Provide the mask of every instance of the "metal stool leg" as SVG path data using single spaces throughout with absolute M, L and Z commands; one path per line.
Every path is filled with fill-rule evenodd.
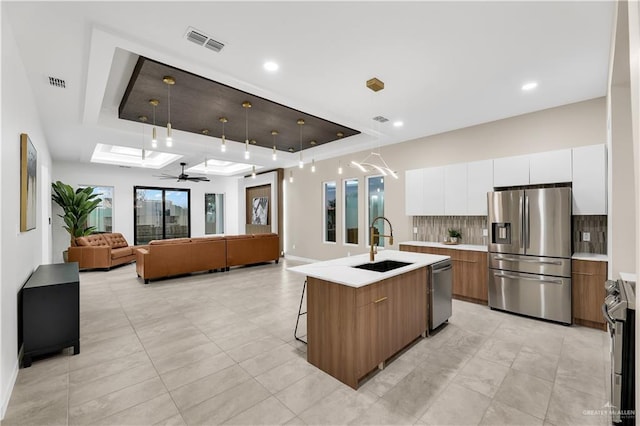
M 304 299 L 304 296 L 306 288 L 307 281 L 305 279 L 303 286 L 299 309 L 295 327 L 294 334 L 295 339 L 305 344 L 308 342 L 304 340 L 299 337 L 298 337 L 297 333 L 299 322 L 300 317 L 307 314 L 307 312 L 301 312 Z

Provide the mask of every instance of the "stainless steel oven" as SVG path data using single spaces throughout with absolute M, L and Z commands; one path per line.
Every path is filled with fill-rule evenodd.
M 611 390 L 610 407 L 613 424 L 630 425 L 635 425 L 635 282 L 620 280 L 614 281 L 606 281 L 605 286 L 607 295 L 602 306 L 603 316 L 608 325 L 608 330 L 611 337 Z

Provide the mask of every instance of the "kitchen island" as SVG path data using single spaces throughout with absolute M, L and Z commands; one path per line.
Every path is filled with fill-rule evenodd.
M 307 276 L 307 361 L 356 390 L 359 381 L 376 368 L 382 368 L 385 361 L 422 335 L 425 336 L 428 328 L 428 313 L 427 292 L 429 276 L 428 265 L 450 258 L 445 256 L 385 250 L 377 254 L 374 264 L 384 266 L 394 262 L 404 262 L 394 269 L 383 272 L 361 269 L 355 266 L 362 265 L 366 268 L 371 264 L 368 254 L 346 257 L 289 268 L 289 270 Z

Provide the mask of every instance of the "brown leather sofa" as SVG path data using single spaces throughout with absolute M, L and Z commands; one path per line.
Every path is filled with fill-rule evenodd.
M 225 270 L 226 266 L 226 243 L 224 237 L 212 237 L 208 238 L 186 238 L 162 240 L 152 240 L 147 247 L 138 249 L 136 253 L 136 269 L 138 276 L 142 278 L 146 285 L 152 279 L 154 279 L 203 271 Z
M 68 248 L 68 262 L 79 262 L 79 269 L 110 269 L 111 267 L 135 261 L 136 257 L 136 249 L 142 246 L 130 246 L 121 233 L 105 233 L 101 234 L 94 234 L 82 237 L 77 237 L 75 240 L 77 246 L 72 246 Z
M 229 236 L 225 237 L 227 245 L 227 271 L 231 266 L 236 266 L 253 264 L 274 261 L 278 264 L 280 255 L 279 250 L 279 235 L 272 233 L 267 234 L 260 234 Z

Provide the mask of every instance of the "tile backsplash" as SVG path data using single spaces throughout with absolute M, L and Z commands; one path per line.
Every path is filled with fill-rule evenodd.
M 487 216 L 413 216 L 413 227 L 417 229 L 417 233 L 413 233 L 413 239 L 418 241 L 443 242 L 448 235 L 448 228 L 459 230 L 462 236 L 461 240 L 461 244 L 482 245 L 488 244 L 488 237 L 483 237 L 482 233 L 483 229 L 487 229 Z
M 590 216 L 573 216 L 572 221 L 573 237 L 573 252 L 582 252 L 603 254 L 607 253 L 607 215 L 592 215 Z M 583 232 L 588 232 L 590 237 L 588 242 L 583 240 Z
M 488 245 L 488 237 L 483 236 L 483 230 L 488 229 L 487 216 L 413 216 L 413 227 L 417 229 L 417 233 L 412 234 L 415 241 L 443 242 L 448 235 L 448 228 L 459 230 L 462 235 L 461 244 Z M 607 215 L 594 215 L 590 216 L 572 216 L 572 228 L 573 252 L 581 252 L 606 254 L 607 246 Z M 583 232 L 589 232 L 591 241 L 583 241 Z

